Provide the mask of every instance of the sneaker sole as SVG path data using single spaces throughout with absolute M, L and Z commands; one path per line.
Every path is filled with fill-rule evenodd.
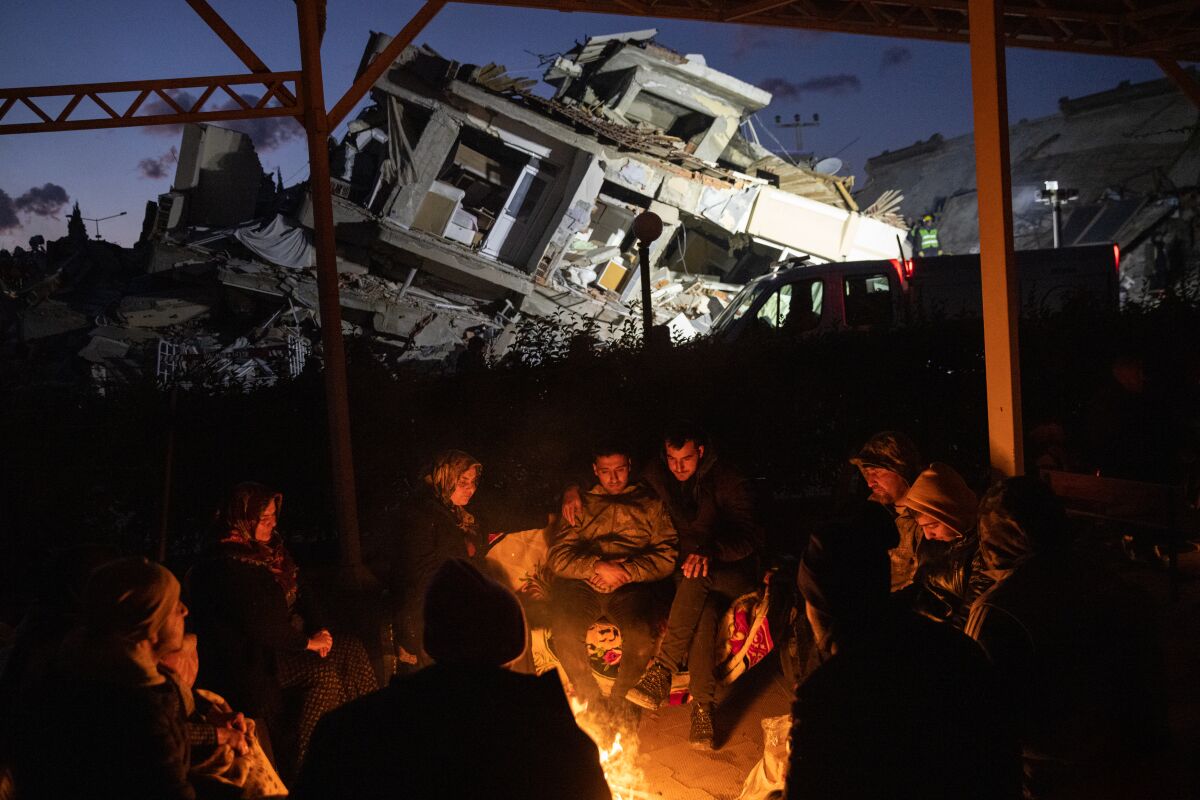
M 714 743 L 711 741 L 689 741 L 689 745 L 691 749 L 699 751 L 706 751 L 711 752 L 715 751 Z
M 656 702 L 647 695 L 640 692 L 635 688 L 628 691 L 625 696 L 625 700 L 641 708 L 651 711 L 657 711 L 662 704 L 662 701 Z

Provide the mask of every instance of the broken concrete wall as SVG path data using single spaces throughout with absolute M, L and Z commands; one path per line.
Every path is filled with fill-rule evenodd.
M 555 61 L 545 79 L 559 88 L 555 99 L 578 102 L 584 105 L 603 104 L 609 116 L 633 125 L 646 124 L 680 139 L 686 151 L 705 161 L 715 162 L 732 140 L 743 118 L 769 104 L 772 95 L 732 76 L 709 68 L 701 55 L 681 55 L 651 42 L 656 31 L 652 30 L 590 38 Z
M 171 211 L 171 229 L 180 225 L 216 227 L 232 226 L 254 218 L 259 189 L 262 183 L 263 170 L 250 137 L 243 133 L 208 124 L 203 125 L 189 124 L 184 126 L 178 164 L 171 194 L 184 200 L 182 211 Z

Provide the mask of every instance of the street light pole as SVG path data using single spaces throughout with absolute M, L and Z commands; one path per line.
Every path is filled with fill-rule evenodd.
M 99 222 L 126 215 L 126 210 L 118 213 L 101 218 L 89 218 L 79 217 L 83 220 L 95 222 L 95 237 L 97 240 L 101 239 L 99 228 Z
M 649 248 L 651 244 L 661 236 L 663 229 L 662 219 L 653 212 L 647 211 L 638 215 L 633 222 L 633 231 L 638 241 L 638 258 L 641 276 L 643 331 L 644 346 L 649 347 L 651 330 L 653 325 L 653 314 L 651 304 L 651 288 Z

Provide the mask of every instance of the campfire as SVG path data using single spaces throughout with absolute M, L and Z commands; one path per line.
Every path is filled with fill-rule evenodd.
M 614 800 L 647 800 L 660 797 L 641 788 L 645 785 L 645 776 L 637 765 L 638 741 L 636 730 L 614 728 L 612 723 L 597 715 L 587 713 L 588 707 L 587 702 L 579 702 L 571 695 L 570 700 L 577 725 L 596 742 L 603 771 Z

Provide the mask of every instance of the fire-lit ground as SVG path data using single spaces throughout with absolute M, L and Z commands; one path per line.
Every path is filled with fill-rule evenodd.
M 609 756 L 623 767 L 627 767 L 630 753 L 635 753 L 631 769 L 606 770 L 616 797 L 628 800 L 659 798 L 666 800 L 734 800 L 740 793 L 744 779 L 761 757 L 763 750 L 762 719 L 788 713 L 791 697 L 774 657 L 770 657 L 736 682 L 722 702 L 717 714 L 716 725 L 717 750 L 712 752 L 692 750 L 688 743 L 690 708 L 686 706 L 665 707 L 657 712 L 645 714 L 635 737 L 621 736 L 622 752 Z M 627 786 L 630 781 L 637 781 L 637 786 Z

